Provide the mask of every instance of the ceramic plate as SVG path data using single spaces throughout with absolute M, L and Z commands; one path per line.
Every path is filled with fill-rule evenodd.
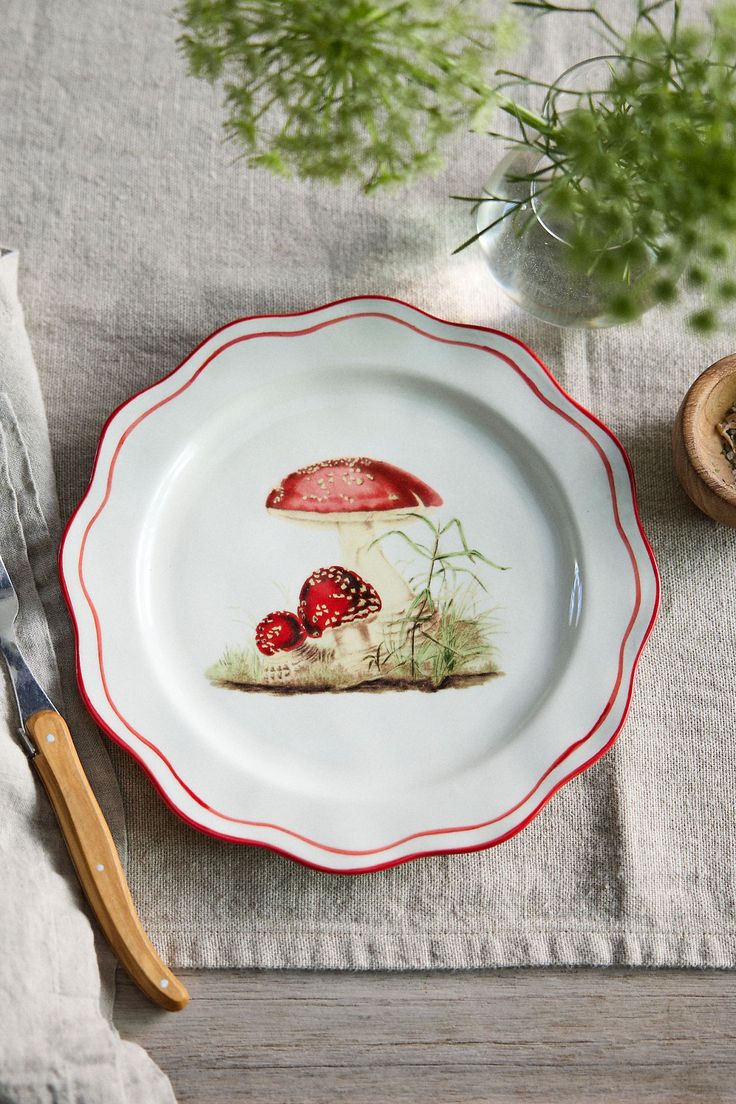
M 635 666 L 656 614 L 659 578 L 638 516 L 630 464 L 614 434 L 565 394 L 538 358 L 518 340 L 495 330 L 443 322 L 398 301 L 369 296 L 344 301 L 302 314 L 237 320 L 206 339 L 173 373 L 118 408 L 105 427 L 88 491 L 67 528 L 61 554 L 62 577 L 77 633 L 80 684 L 89 708 L 103 727 L 141 763 L 169 805 L 190 824 L 222 838 L 270 847 L 308 864 L 335 872 L 368 872 L 426 854 L 491 847 L 518 832 L 562 784 L 600 757 L 621 730 L 631 697 Z

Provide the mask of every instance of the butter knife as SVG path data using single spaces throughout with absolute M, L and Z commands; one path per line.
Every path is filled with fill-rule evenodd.
M 18 646 L 15 630 L 19 609 L 18 598 L 9 575 L 0 556 L 0 646 L 9 670 L 21 722 L 19 730 L 20 741 L 48 794 L 81 885 L 102 930 L 120 963 L 139 988 L 155 1003 L 170 1011 L 177 1011 L 185 1007 L 189 999 L 187 990 L 161 961 L 144 930 L 137 914 L 111 834 L 79 759 L 68 726 L 35 679 Z

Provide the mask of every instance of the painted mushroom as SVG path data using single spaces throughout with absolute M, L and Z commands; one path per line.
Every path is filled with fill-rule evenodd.
M 298 647 L 307 637 L 306 629 L 297 615 L 289 611 L 275 611 L 262 619 L 256 627 L 255 636 L 257 648 L 266 656 L 270 656 L 279 651 L 290 651 Z
M 311 637 L 322 637 L 326 631 L 332 630 L 336 658 L 343 668 L 354 673 L 365 672 L 365 658 L 373 643 L 367 625 L 381 611 L 382 601 L 376 589 L 355 573 L 338 565 L 315 570 L 305 581 L 300 592 L 299 617 L 306 633 Z
M 404 613 L 413 596 L 406 582 L 384 556 L 380 543 L 375 543 L 380 531 L 414 520 L 412 515 L 443 504 L 441 496 L 427 484 L 406 471 L 386 462 L 363 457 L 322 461 L 288 474 L 268 496 L 265 506 L 275 513 L 299 522 L 328 524 L 337 527 L 344 566 L 372 584 L 380 595 L 382 603 L 380 621 L 390 621 Z
M 256 646 L 265 658 L 263 662 L 263 678 L 265 682 L 274 683 L 288 682 L 296 672 L 304 671 L 318 658 L 322 656 L 323 650 L 313 644 L 310 640 L 306 629 L 299 617 L 291 611 L 274 611 L 262 619 L 256 627 L 255 634 Z

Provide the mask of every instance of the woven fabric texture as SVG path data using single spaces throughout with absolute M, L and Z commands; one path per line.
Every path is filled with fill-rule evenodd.
M 670 457 L 670 428 L 685 388 L 705 366 L 734 349 L 729 332 L 704 342 L 686 331 L 678 313 L 652 312 L 637 326 L 597 332 L 561 331 L 536 322 L 512 305 L 493 285 L 478 249 L 450 255 L 469 230 L 468 210 L 448 194 L 478 192 L 501 153 L 499 142 L 464 133 L 449 145 L 447 170 L 408 189 L 366 198 L 351 187 L 311 186 L 247 170 L 221 138 L 218 95 L 185 75 L 170 7 L 159 0 L 102 1 L 91 8 L 81 0 L 6 0 L 2 100 L 14 108 L 0 113 L 4 238 L 23 250 L 21 288 L 47 408 L 62 511 L 67 516 L 83 492 L 101 425 L 116 404 L 170 370 L 213 329 L 238 316 L 305 309 L 345 295 L 373 292 L 395 295 L 443 317 L 504 328 L 533 347 L 570 393 L 613 428 L 633 459 L 644 523 L 660 565 L 664 592 L 660 619 L 643 657 L 629 721 L 617 745 L 598 765 L 566 786 L 520 836 L 488 852 L 423 860 L 357 879 L 316 873 L 265 851 L 217 842 L 182 824 L 167 810 L 137 766 L 115 747 L 111 752 L 126 811 L 131 889 L 160 952 L 177 965 L 350 968 L 449 967 L 565 963 L 733 966 L 736 962 L 734 886 L 736 759 L 732 730 L 736 668 L 731 590 L 736 534 L 698 515 L 676 485 Z M 525 59 L 549 77 L 601 49 L 576 23 L 563 18 L 535 29 Z

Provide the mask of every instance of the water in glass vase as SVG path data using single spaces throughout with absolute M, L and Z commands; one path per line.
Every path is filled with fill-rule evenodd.
M 621 286 L 620 278 L 604 277 L 593 271 L 588 273 L 577 270 L 572 265 L 564 225 L 552 219 L 534 194 L 534 186 L 525 178 L 539 167 L 539 153 L 515 149 L 500 162 L 485 189 L 490 198 L 478 206 L 477 229 L 483 232 L 479 240 L 494 279 L 511 299 L 535 317 L 559 326 L 604 327 L 620 323 L 621 319 L 611 313 L 611 303 Z M 628 283 L 641 288 L 641 311 L 647 309 L 646 283 L 653 267 L 649 260 L 645 260 L 626 275 Z

